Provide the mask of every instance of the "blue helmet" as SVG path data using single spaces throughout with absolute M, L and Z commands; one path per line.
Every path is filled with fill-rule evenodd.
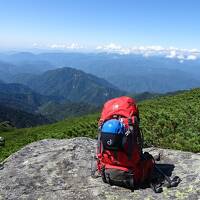
M 106 121 L 103 125 L 101 131 L 104 133 L 121 134 L 124 134 L 125 132 L 125 128 L 123 124 L 119 120 L 115 119 L 113 119 Z

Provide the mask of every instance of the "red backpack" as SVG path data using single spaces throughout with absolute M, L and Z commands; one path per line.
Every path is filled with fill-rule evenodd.
M 149 180 L 151 176 L 154 166 L 154 159 L 150 156 L 143 156 L 142 149 L 142 138 L 139 127 L 139 112 L 136 103 L 134 99 L 129 97 L 123 96 L 124 97 L 115 98 L 110 100 L 105 103 L 103 108 L 99 122 L 99 129 L 98 142 L 96 154 L 97 160 L 97 168 L 102 177 L 103 181 L 106 183 L 118 185 L 124 185 L 133 189 L 137 185 Z M 120 138 L 114 138 L 118 140 L 117 145 L 115 143 L 115 147 L 111 147 L 104 141 L 109 139 L 109 134 L 106 134 L 106 138 L 101 131 L 103 124 L 110 119 L 115 119 L 120 121 L 124 126 L 126 130 L 125 134 Z

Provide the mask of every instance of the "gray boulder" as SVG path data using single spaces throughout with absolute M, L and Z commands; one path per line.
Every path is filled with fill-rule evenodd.
M 0 172 L 0 199 L 31 199 L 46 200 L 65 199 L 69 200 L 74 199 L 119 199 L 121 200 L 130 199 L 190 199 L 195 200 L 200 199 L 200 155 L 192 153 L 172 150 L 152 148 L 147 150 L 153 155 L 162 150 L 161 162 L 168 164 L 174 164 L 175 168 L 172 172 L 172 176 L 178 175 L 182 180 L 178 186 L 173 188 L 164 188 L 163 192 L 159 194 L 154 193 L 150 188 L 140 189 L 131 192 L 130 190 L 121 187 L 113 186 L 103 183 L 101 178 L 94 179 L 90 177 L 91 171 L 91 160 L 95 153 L 96 141 L 88 138 L 76 138 L 72 139 L 59 140 L 53 139 L 39 141 L 28 145 L 5 160 L 4 167 Z

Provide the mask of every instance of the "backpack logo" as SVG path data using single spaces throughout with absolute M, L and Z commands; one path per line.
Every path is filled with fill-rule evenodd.
M 113 142 L 112 141 L 111 139 L 107 141 L 107 143 L 110 147 L 111 146 Z
M 119 105 L 118 104 L 114 104 L 112 108 L 114 109 L 112 110 L 118 110 L 119 109 Z

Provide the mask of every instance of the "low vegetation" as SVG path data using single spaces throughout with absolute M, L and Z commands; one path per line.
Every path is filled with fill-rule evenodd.
M 175 95 L 160 97 L 139 103 L 139 107 L 141 119 L 141 127 L 143 131 L 145 140 L 145 146 L 155 146 L 165 148 L 170 148 L 195 152 L 200 152 L 200 117 L 199 113 L 200 109 L 200 89 L 196 89 L 185 92 Z M 54 124 L 35 127 L 34 128 L 7 130 L 0 131 L 0 136 L 5 137 L 6 143 L 5 147 L 0 147 L 0 159 L 1 161 L 27 144 L 35 141 L 47 138 L 57 138 L 59 139 L 83 136 L 95 138 L 97 134 L 97 123 L 99 114 L 90 115 L 76 118 L 71 118 Z
M 146 145 L 152 145 L 167 148 L 179 149 L 182 150 L 196 152 L 200 152 L 200 117 L 199 113 L 200 109 L 200 89 L 195 89 L 193 90 L 175 95 L 163 97 L 159 97 L 159 98 L 142 102 L 139 107 L 141 114 L 141 126 L 145 135 Z

